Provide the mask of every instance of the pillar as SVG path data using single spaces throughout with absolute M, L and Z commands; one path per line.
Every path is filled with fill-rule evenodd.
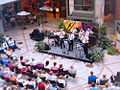
M 115 18 L 116 20 L 120 20 L 120 0 L 116 0 L 116 5 Z

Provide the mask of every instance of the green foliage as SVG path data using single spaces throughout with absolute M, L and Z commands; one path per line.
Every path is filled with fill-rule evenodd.
M 107 26 L 104 24 L 99 27 L 99 26 L 96 22 L 95 29 L 96 27 L 96 31 L 97 29 L 99 33 L 99 37 L 102 37 L 106 35 L 107 31 Z
M 110 55 L 114 55 L 115 53 L 115 49 L 113 47 L 109 47 L 111 48 L 108 48 L 107 53 Z
M 35 44 L 35 48 L 39 50 L 40 52 L 40 50 L 44 50 L 45 48 L 45 43 L 43 42 L 39 42 Z
M 3 43 L 4 39 L 2 34 L 0 34 L 0 45 Z
M 58 26 L 58 29 L 62 29 L 63 28 L 64 20 L 65 19 L 61 18 Z
M 95 50 L 90 53 L 90 58 L 94 60 L 95 61 L 99 61 L 103 60 L 104 56 L 104 51 L 102 51 L 102 50 L 98 48 L 98 49 Z
M 106 37 L 100 37 L 97 42 L 99 46 L 103 48 L 103 49 L 107 49 L 108 48 L 112 45 L 110 40 Z
M 36 14 L 36 18 L 38 19 L 42 19 L 44 17 L 44 13 L 40 12 Z

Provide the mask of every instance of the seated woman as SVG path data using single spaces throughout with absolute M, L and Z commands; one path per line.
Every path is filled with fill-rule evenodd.
M 17 84 L 18 83 L 15 75 L 10 75 L 10 80 L 16 83 Z
M 9 63 L 9 59 L 8 61 L 5 57 L 1 57 L 1 55 L 0 54 L 0 62 L 4 65 L 5 63 L 7 67 Z
M 30 66 L 28 66 L 27 71 L 27 75 L 32 77 L 33 75 L 33 73 Z
M 14 68 L 18 66 L 13 64 L 12 64 L 11 60 L 8 65 L 9 68 L 14 71 Z
M 57 73 L 58 67 L 56 65 L 58 64 L 55 62 L 52 64 L 55 66 L 51 67 L 50 71 L 51 70 L 55 73 Z
M 6 78 L 10 79 L 10 76 L 6 70 L 3 75 L 4 78 Z
M 37 68 L 40 69 L 44 69 L 44 64 L 40 62 L 37 64 Z
M 49 72 L 50 68 L 49 61 L 46 61 L 45 64 L 44 68 L 46 72 Z
M 57 76 L 52 72 L 54 71 L 50 71 L 49 74 L 50 75 L 46 77 L 46 80 L 50 81 L 51 84 L 55 83 L 56 85 L 57 80 Z
M 60 75 L 58 81 L 58 86 L 61 88 L 63 88 L 67 86 L 67 80 L 63 79 L 63 77 L 64 76 Z
M 26 59 L 25 65 L 27 66 L 31 66 L 29 65 L 33 62 L 32 61 L 31 59 Z
M 9 48 L 5 48 L 7 49 L 4 49 L 4 51 L 8 56 L 9 57 L 14 60 L 17 60 L 17 56 L 16 55 L 13 51 L 13 50 Z
M 21 65 L 21 63 L 18 64 L 18 70 L 19 68 L 21 73 L 24 71 L 26 71 L 26 67 Z
M 10 48 L 9 47 L 7 43 L 6 40 L 4 40 L 2 45 L 0 46 L 4 49 Z
M 62 65 L 63 64 L 60 64 L 58 70 L 58 74 L 56 75 L 60 76 L 58 75 L 63 75 L 63 77 L 66 73 L 67 75 L 67 70 L 64 69 Z

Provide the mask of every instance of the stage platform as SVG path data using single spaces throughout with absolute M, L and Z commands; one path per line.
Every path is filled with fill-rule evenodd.
M 53 55 L 67 58 L 72 59 L 79 60 L 84 62 L 93 63 L 93 60 L 86 58 L 83 52 L 83 49 L 82 51 L 78 49 L 74 49 L 73 51 L 69 51 L 65 49 L 61 49 L 60 46 L 53 46 L 55 45 L 51 46 L 50 44 L 49 48 L 50 46 L 50 50 L 42 50 L 39 52 L 44 53 L 45 53 Z M 89 49 L 89 51 L 90 51 L 90 50 Z

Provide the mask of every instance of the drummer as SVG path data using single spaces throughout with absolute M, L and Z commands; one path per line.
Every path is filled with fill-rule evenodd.
M 77 30 L 74 26 L 71 31 L 73 35 L 74 33 L 74 36 L 77 32 Z

